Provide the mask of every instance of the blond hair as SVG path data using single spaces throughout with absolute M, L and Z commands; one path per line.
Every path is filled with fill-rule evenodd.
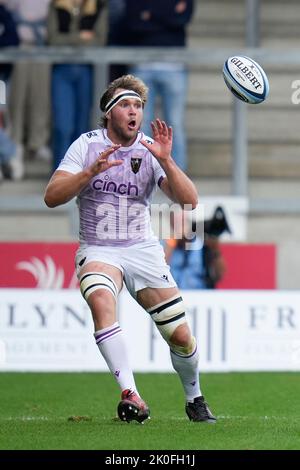
M 142 101 L 143 107 L 147 100 L 148 88 L 141 79 L 132 75 L 124 75 L 111 82 L 106 90 L 103 94 L 100 100 L 100 110 L 105 113 L 105 108 L 107 104 L 113 97 L 117 89 L 131 90 L 139 94 Z M 100 120 L 100 126 L 106 128 L 107 126 L 107 118 L 103 115 Z

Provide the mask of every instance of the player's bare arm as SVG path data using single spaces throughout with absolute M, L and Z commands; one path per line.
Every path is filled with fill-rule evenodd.
M 165 122 L 158 119 L 154 122 L 151 123 L 154 143 L 150 144 L 143 140 L 141 142 L 154 156 L 158 161 L 165 172 L 167 176 L 162 182 L 161 187 L 162 191 L 172 200 L 179 203 L 182 207 L 185 205 L 191 205 L 194 209 L 198 202 L 198 195 L 195 187 L 193 183 L 181 169 L 176 164 L 171 155 L 173 135 L 172 134 L 172 128 L 167 126 Z
M 78 195 L 83 188 L 87 185 L 91 178 L 102 172 L 106 171 L 111 167 L 120 165 L 124 162 L 121 160 L 109 161 L 108 159 L 110 155 L 122 146 L 118 144 L 110 147 L 99 155 L 98 159 L 88 168 L 76 174 L 74 174 L 64 171 L 59 170 L 54 173 L 49 182 L 46 189 L 44 199 L 47 206 L 52 208 L 66 203 Z

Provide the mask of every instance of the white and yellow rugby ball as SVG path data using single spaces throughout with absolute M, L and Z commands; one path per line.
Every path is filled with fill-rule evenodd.
M 266 74 L 260 65 L 250 58 L 245 56 L 233 56 L 226 60 L 223 67 L 223 74 L 226 85 L 235 96 L 246 103 L 254 104 L 258 104 L 264 101 L 267 97 L 269 93 L 269 82 Z

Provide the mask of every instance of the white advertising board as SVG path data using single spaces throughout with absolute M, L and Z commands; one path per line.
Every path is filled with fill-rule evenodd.
M 193 333 L 197 337 L 200 354 L 200 371 L 236 371 L 281 370 L 300 371 L 300 292 L 266 291 L 183 291 L 187 314 Z M 1 289 L 0 294 L 0 371 L 108 371 L 107 367 L 96 346 L 93 336 L 93 326 L 90 312 L 79 292 L 74 290 Z M 119 306 L 119 320 L 124 331 L 131 363 L 135 371 L 172 371 L 168 348 L 145 311 L 129 296 L 128 291 L 120 295 Z

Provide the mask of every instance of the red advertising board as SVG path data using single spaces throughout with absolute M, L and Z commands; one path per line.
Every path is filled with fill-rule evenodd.
M 276 246 L 272 244 L 235 244 L 222 244 L 221 248 L 226 264 L 226 272 L 222 281 L 218 284 L 218 288 L 223 289 L 257 289 L 261 290 L 276 289 L 277 285 L 277 273 Z
M 67 288 L 76 288 L 78 283 L 74 268 L 74 258 L 78 243 L 0 243 L 0 256 L 2 268 L 0 272 L 0 287 L 35 288 L 48 288 L 52 289 Z M 222 244 L 222 250 L 226 263 L 226 273 L 223 280 L 219 283 L 218 288 L 225 289 L 276 289 L 276 249 L 275 245 L 257 244 L 236 244 Z
M 0 270 L 0 287 L 39 288 L 48 288 L 52 289 L 65 288 L 75 288 L 78 284 L 76 275 L 74 269 L 74 258 L 78 245 L 77 243 L 0 243 L 0 257 L 3 269 Z

